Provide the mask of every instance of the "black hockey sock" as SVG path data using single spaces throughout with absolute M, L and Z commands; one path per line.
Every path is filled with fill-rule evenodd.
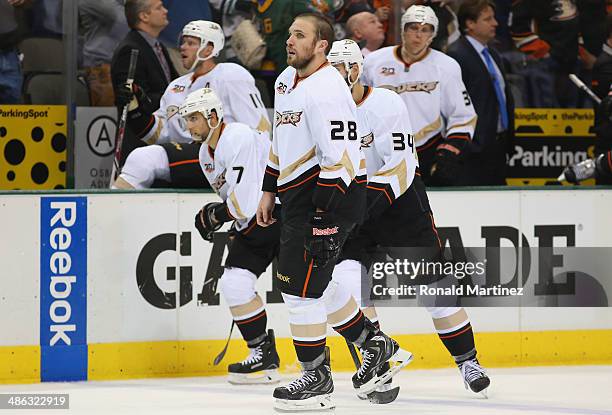
M 363 312 L 359 310 L 351 319 L 344 323 L 333 327 L 335 331 L 351 342 L 355 342 L 359 337 L 363 331 L 365 327 L 365 318 Z
M 311 362 L 324 353 L 325 350 L 326 340 L 325 336 L 323 339 L 311 340 L 299 340 L 293 339 L 294 346 L 295 348 L 298 361 L 303 362 Z
M 244 339 L 247 343 L 249 347 L 255 347 L 265 340 L 266 336 L 267 316 L 265 309 L 254 316 L 252 316 L 242 319 L 234 319 Z
M 474 338 L 471 325 L 468 321 L 466 324 L 450 332 L 438 333 L 440 339 L 458 364 L 476 357 L 476 352 Z

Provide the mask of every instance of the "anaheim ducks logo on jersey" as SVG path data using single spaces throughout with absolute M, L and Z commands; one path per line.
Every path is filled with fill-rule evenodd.
M 290 111 L 284 111 L 283 113 L 275 112 L 275 123 L 277 127 L 281 125 L 285 125 L 289 124 L 297 127 L 297 125 L 301 120 L 301 118 L 303 111 L 296 112 Z
M 374 140 L 373 132 L 363 137 L 361 137 L 361 148 L 369 148 L 372 143 Z
M 211 185 L 211 186 L 216 193 L 219 193 L 221 188 L 225 185 L 226 181 L 225 177 L 226 171 L 224 170 L 215 180 Z
M 389 85 L 382 85 L 379 87 L 391 90 L 399 94 L 406 92 L 423 92 L 430 93 L 438 87 L 439 81 L 434 81 L 430 82 L 411 82 L 403 84 L 397 86 Z

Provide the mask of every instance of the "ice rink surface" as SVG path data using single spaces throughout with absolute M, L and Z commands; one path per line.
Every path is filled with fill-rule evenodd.
M 402 387 L 398 400 L 388 405 L 375 405 L 358 400 L 352 390 L 349 373 L 334 373 L 335 388 L 334 401 L 336 405 L 335 414 L 342 415 L 398 414 L 409 415 L 449 414 L 454 415 L 514 414 L 528 415 L 537 414 L 590 414 L 612 415 L 612 366 L 572 366 L 564 367 L 506 368 L 489 370 L 492 382 L 488 399 L 481 399 L 465 390 L 457 369 L 420 370 L 402 371 L 393 381 Z M 121 415 L 125 414 L 170 415 L 186 414 L 223 415 L 271 414 L 276 413 L 272 408 L 272 386 L 231 386 L 221 376 L 195 378 L 153 379 L 99 382 L 49 383 L 26 385 L 0 385 L 0 393 L 68 393 L 70 397 L 70 410 L 0 410 L 0 414 L 53 413 Z M 282 380 L 291 381 L 295 376 L 286 374 Z

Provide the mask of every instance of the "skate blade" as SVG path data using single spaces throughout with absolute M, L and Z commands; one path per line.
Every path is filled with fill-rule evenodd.
M 320 395 L 298 401 L 281 399 L 276 398 L 274 404 L 274 409 L 278 412 L 298 412 L 321 411 L 333 410 L 335 406 L 330 393 L 325 395 Z
M 470 395 L 475 396 L 482 399 L 488 399 L 489 395 L 490 385 L 478 392 L 476 392 L 472 391 L 470 387 L 465 382 L 464 385 L 466 389 L 469 393 Z
M 389 360 L 389 362 L 395 362 L 395 365 L 391 365 L 390 369 L 381 376 L 375 376 L 369 381 L 356 390 L 358 394 L 367 395 L 375 390 L 396 374 L 403 368 L 413 361 L 413 354 L 400 348 L 396 352 Z
M 231 373 L 228 374 L 228 383 L 235 385 L 243 385 L 266 384 L 272 384 L 279 383 L 281 379 L 278 369 L 271 369 L 252 373 L 249 374 Z
M 396 400 L 397 396 L 399 395 L 400 387 L 396 386 L 397 387 L 384 391 L 374 391 L 367 395 L 369 401 L 374 404 L 388 404 Z

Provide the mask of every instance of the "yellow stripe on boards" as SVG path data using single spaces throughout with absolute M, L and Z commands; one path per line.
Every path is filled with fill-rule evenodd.
M 225 375 L 229 363 L 241 361 L 248 355 L 248 349 L 242 339 L 234 338 L 231 342 L 224 360 L 216 367 L 212 363 L 225 344 L 225 340 L 171 341 L 88 344 L 89 355 L 88 370 L 88 380 L 108 380 L 153 377 L 212 376 Z M 476 338 L 479 359 L 485 367 L 506 367 L 551 365 L 612 364 L 612 330 L 577 330 L 573 331 L 552 331 L 477 333 Z M 0 347 L 0 383 L 28 383 L 40 381 L 40 346 Z M 455 366 L 453 361 L 436 334 L 393 335 L 403 347 L 414 354 L 415 358 L 407 369 L 428 369 Z M 333 335 L 326 340 L 331 349 L 331 364 L 334 371 L 355 371 L 354 366 L 343 338 Z M 281 371 L 286 373 L 299 371 L 291 338 L 277 339 L 277 348 L 281 361 Z
M 35 383 L 40 382 L 40 346 L 0 346 L 0 383 L 4 384 L 23 383 Z

